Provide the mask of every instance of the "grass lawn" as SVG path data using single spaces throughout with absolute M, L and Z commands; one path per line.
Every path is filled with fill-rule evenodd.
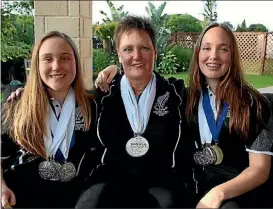
M 249 83 L 254 87 L 257 89 L 260 88 L 268 87 L 269 86 L 273 86 L 273 75 L 258 75 L 246 74 L 246 78 Z M 181 73 L 170 75 L 165 75 L 163 76 L 167 78 L 170 77 L 181 78 L 185 80 L 185 81 L 187 84 L 188 74 L 186 71 L 185 73 Z
M 262 88 L 270 86 L 273 86 L 273 75 L 253 75 L 247 74 L 246 76 L 247 80 L 253 87 L 258 88 Z

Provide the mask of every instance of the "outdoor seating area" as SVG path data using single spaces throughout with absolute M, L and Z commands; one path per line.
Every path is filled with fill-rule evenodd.
M 112 1 L 74 0 L 40 1 L 36 0 L 20 1 L 2 0 L 1 5 L 1 118 L 1 208 L 73 208 L 77 209 L 106 208 L 217 208 L 221 209 L 254 208 L 273 208 L 273 25 L 264 19 L 260 10 L 268 11 L 270 3 L 232 2 L 216 0 L 184 1 Z M 260 7 L 256 14 L 249 13 L 252 4 Z M 252 15 L 261 16 L 253 20 Z

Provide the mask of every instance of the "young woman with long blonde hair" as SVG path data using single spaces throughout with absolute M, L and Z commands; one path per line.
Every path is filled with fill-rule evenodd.
M 49 208 L 68 207 L 73 207 L 81 190 L 82 183 L 89 173 L 93 166 L 97 164 L 97 147 L 92 139 L 92 130 L 96 120 L 96 105 L 93 99 L 84 89 L 79 55 L 76 46 L 70 37 L 63 33 L 53 31 L 44 36 L 35 46 L 32 55 L 30 73 L 23 93 L 20 99 L 4 104 L 3 108 L 2 153 L 2 207 L 40 208 L 45 207 Z

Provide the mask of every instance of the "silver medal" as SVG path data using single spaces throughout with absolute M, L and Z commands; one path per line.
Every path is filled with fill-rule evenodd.
M 60 163 L 53 161 L 44 161 L 40 163 L 38 169 L 39 174 L 42 178 L 46 180 L 57 181 L 62 181 L 64 182 L 72 180 L 75 177 L 76 173 L 76 169 L 73 163 L 69 162 L 62 165 Z
M 196 163 L 196 164 L 204 166 L 206 166 L 214 164 L 214 160 L 213 156 L 211 156 L 207 151 L 209 150 L 205 150 L 203 149 L 202 151 L 198 151 L 194 153 L 194 159 Z
M 130 139 L 126 144 L 126 150 L 129 155 L 133 157 L 140 157 L 146 154 L 149 149 L 149 144 L 147 140 L 143 137 L 141 136 L 137 136 L 135 137 Z
M 59 172 L 60 180 L 64 182 L 69 181 L 73 179 L 76 173 L 76 169 L 74 165 L 70 162 L 64 164 L 60 167 Z
M 223 159 L 223 153 L 221 149 L 216 145 L 212 145 L 214 146 L 205 146 L 202 151 L 198 151 L 194 153 L 194 159 L 196 163 L 197 164 L 201 165 L 206 166 L 214 164 L 217 165 L 221 163 Z
M 51 161 L 52 164 L 55 168 L 57 172 L 56 173 L 50 180 L 55 181 L 59 181 L 60 179 L 59 171 L 61 167 L 61 164 L 57 162 L 53 161 Z
M 59 176 L 58 171 L 61 166 L 60 164 L 54 161 L 44 161 L 39 164 L 38 171 L 40 175 L 43 179 L 50 180 L 59 180 Z

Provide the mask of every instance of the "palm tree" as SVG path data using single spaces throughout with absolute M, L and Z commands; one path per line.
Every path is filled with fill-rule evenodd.
M 205 27 L 210 23 L 216 21 L 217 21 L 217 17 L 216 6 L 217 8 L 216 0 L 203 0 L 204 2 L 204 13 L 202 13 L 204 17 L 203 27 Z
M 100 13 L 106 18 L 104 20 L 104 18 L 102 19 L 104 23 L 112 22 L 116 22 L 120 21 L 120 20 L 128 15 L 128 12 L 123 11 L 124 5 L 120 6 L 121 7 L 116 8 L 110 0 L 106 0 L 107 3 L 109 7 L 111 13 L 110 17 L 103 11 L 101 9 Z
M 168 16 L 167 14 L 163 14 L 166 4 L 166 2 L 163 2 L 157 9 L 149 0 L 148 2 L 148 6 L 145 7 L 145 9 L 148 15 L 152 22 L 156 27 L 156 34 L 158 34 L 156 46 L 157 47 L 158 55 L 157 63 L 159 63 L 165 53 L 168 42 L 169 37 L 171 33 L 170 30 L 165 27 Z

